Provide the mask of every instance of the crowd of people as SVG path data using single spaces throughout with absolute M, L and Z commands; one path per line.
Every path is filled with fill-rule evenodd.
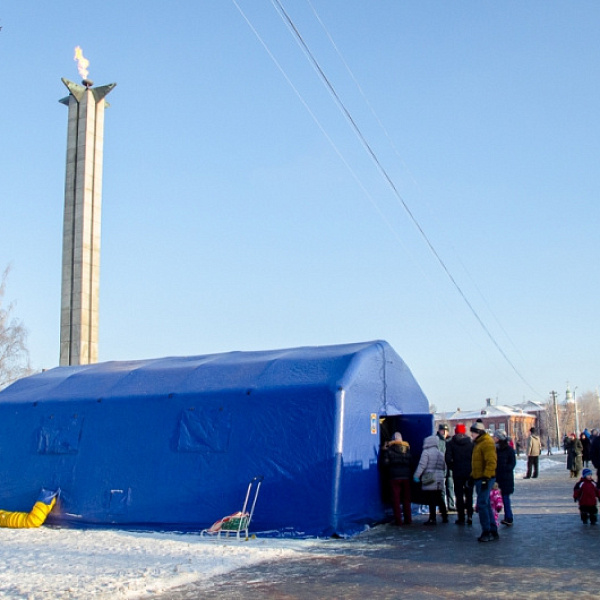
M 436 434 L 425 437 L 419 461 L 414 471 L 410 446 L 397 431 L 391 441 L 383 446 L 381 455 L 390 483 L 395 524 L 399 526 L 412 524 L 411 499 L 411 480 L 413 490 L 418 489 L 419 501 L 428 506 L 429 516 L 424 526 L 436 526 L 438 511 L 444 524 L 449 522 L 449 513 L 456 513 L 456 525 L 472 525 L 474 513 L 478 515 L 481 528 L 479 543 L 499 540 L 499 526 L 512 527 L 514 520 L 510 496 L 514 493 L 514 472 L 516 465 L 515 445 L 504 430 L 497 430 L 490 436 L 482 422 L 478 420 L 470 426 L 468 435 L 465 424 L 456 424 L 454 435 L 450 435 L 448 425 L 440 424 Z M 596 468 L 600 478 L 600 432 L 595 428 L 591 433 L 583 432 L 579 437 L 574 434 L 565 437 L 564 448 L 567 455 L 567 466 L 573 478 L 579 478 L 573 492 L 574 501 L 578 502 L 582 523 L 597 524 L 597 507 L 600 491 L 589 467 L 590 463 Z M 542 451 L 542 444 L 538 432 L 532 427 L 526 442 L 527 471 L 524 479 L 533 479 L 539 477 L 539 458 Z
M 572 478 L 578 478 L 582 470 L 593 465 L 598 470 L 598 476 L 600 476 L 600 431 L 595 428 L 590 431 L 587 428 L 578 436 L 574 433 L 564 436 L 563 443 L 563 447 L 564 451 L 567 456 L 567 468 L 570 472 Z
M 511 442 L 503 430 L 496 431 L 493 437 L 488 434 L 482 422 L 475 422 L 467 436 L 465 424 L 457 424 L 454 435 L 450 437 L 448 424 L 440 425 L 436 434 L 425 437 L 418 465 L 412 476 L 413 483 L 420 485 L 421 499 L 429 506 L 429 518 L 423 525 L 436 526 L 438 510 L 443 523 L 449 523 L 449 512 L 456 512 L 456 525 L 472 525 L 475 510 L 478 514 L 482 531 L 478 541 L 485 542 L 499 539 L 498 528 L 500 524 L 511 527 L 513 520 L 510 497 L 514 490 L 514 469 L 516 465 L 515 451 Z M 395 525 L 412 524 L 411 501 L 411 476 L 412 458 L 409 444 L 403 440 L 400 432 L 395 432 L 391 441 L 382 448 L 382 464 L 386 467 L 390 481 Z M 499 514 L 504 510 L 504 518 L 500 521 Z

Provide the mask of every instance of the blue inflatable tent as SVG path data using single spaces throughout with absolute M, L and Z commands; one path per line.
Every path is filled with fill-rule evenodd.
M 420 450 L 423 437 L 432 433 L 432 421 L 426 398 L 404 362 L 385 341 L 354 344 L 105 363 L 74 367 L 59 367 L 21 380 L 0 393 L 0 509 L 21 511 L 31 506 L 41 489 L 61 489 L 60 503 L 47 520 L 55 523 L 108 524 L 184 530 L 205 528 L 223 516 L 241 509 L 249 481 L 256 476 L 264 476 L 251 529 L 299 535 L 351 534 L 385 517 L 377 465 L 379 446 L 398 429 L 411 446 Z

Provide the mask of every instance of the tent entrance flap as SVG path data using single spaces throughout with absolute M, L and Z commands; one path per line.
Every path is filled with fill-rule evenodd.
M 403 440 L 409 443 L 413 457 L 421 453 L 423 439 L 433 433 L 433 415 L 429 414 L 403 414 L 401 415 L 388 415 L 380 417 L 380 447 L 392 439 L 394 433 L 399 432 L 402 436 Z
M 395 432 L 399 432 L 404 440 L 409 444 L 411 451 L 411 472 L 415 472 L 422 450 L 423 439 L 433 433 L 433 415 L 429 414 L 392 415 L 380 417 L 380 449 L 387 442 L 391 440 Z M 389 483 L 383 470 L 384 476 L 380 481 L 380 491 L 382 502 L 386 505 L 391 505 L 391 493 Z M 411 498 L 414 503 L 422 503 L 424 499 L 421 495 L 420 485 L 411 483 Z

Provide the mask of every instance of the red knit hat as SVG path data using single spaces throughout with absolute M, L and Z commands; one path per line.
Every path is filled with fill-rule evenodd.
M 466 434 L 466 428 L 464 424 L 460 423 L 456 425 L 455 429 L 455 433 L 458 434 Z

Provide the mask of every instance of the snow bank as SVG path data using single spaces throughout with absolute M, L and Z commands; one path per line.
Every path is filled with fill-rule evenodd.
M 43 527 L 39 529 L 20 530 L 0 529 L 0 598 L 54 599 L 95 597 L 101 599 L 144 598 L 180 585 L 222 574 L 257 563 L 295 556 L 315 543 L 310 540 L 273 540 L 251 539 L 247 541 L 205 539 L 197 535 L 95 530 L 78 530 Z

